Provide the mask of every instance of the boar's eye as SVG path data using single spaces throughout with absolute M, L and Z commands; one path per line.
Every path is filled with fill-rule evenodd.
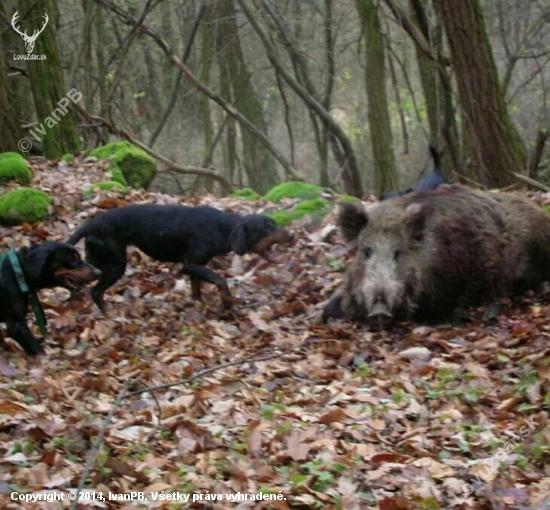
M 370 247 L 365 247 L 363 251 L 365 258 L 368 259 L 372 256 L 372 248 Z
M 402 253 L 401 250 L 397 249 L 394 252 L 394 260 L 396 261 L 400 258 Z

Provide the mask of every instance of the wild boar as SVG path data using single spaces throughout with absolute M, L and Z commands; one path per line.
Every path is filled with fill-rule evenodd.
M 357 254 L 346 274 L 342 285 L 326 307 L 321 318 L 324 323 L 331 317 L 373 321 L 383 325 L 399 319 L 439 317 L 457 308 L 492 302 L 499 297 L 523 292 L 550 279 L 550 216 L 527 199 L 512 194 L 483 192 L 456 185 L 444 185 L 436 190 L 419 191 L 365 208 L 362 204 L 343 204 L 338 221 L 345 240 L 357 247 Z

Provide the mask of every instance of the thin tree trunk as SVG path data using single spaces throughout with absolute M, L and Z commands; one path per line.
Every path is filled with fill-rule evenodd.
M 211 68 L 213 51 L 213 34 L 212 23 L 213 19 L 211 6 L 205 6 L 204 21 L 202 25 L 201 70 L 200 78 L 201 82 L 210 87 Z M 213 150 L 213 143 L 214 131 L 210 111 L 210 105 L 207 97 L 201 94 L 200 99 L 200 107 L 202 115 L 203 143 L 203 161 L 208 161 Z M 212 193 L 212 179 L 205 179 L 205 188 Z
M 357 8 L 361 19 L 366 42 L 366 73 L 365 77 L 367 93 L 369 128 L 373 153 L 375 185 L 376 193 L 380 194 L 397 189 L 397 176 L 394 158 L 392 134 L 386 91 L 385 56 L 385 43 L 381 30 L 377 4 L 372 0 L 356 0 Z
M 227 60 L 224 50 L 224 35 L 222 34 L 223 28 L 218 23 L 217 30 L 217 58 L 219 70 L 219 80 L 220 94 L 227 103 L 234 105 L 234 100 Z M 236 131 L 236 123 L 232 117 L 227 120 L 227 128 L 222 152 L 224 161 L 223 167 L 226 172 L 225 176 L 232 183 L 236 182 L 235 170 L 236 170 L 237 159 L 236 155 L 237 151 L 236 140 L 237 140 Z M 223 119 L 223 115 L 220 111 L 220 119 Z
M 236 18 L 234 0 L 218 0 L 218 15 L 221 36 L 226 47 L 225 56 L 228 63 L 228 69 L 233 91 L 234 98 L 239 90 L 243 91 L 242 97 L 236 102 L 236 107 L 263 133 L 267 136 L 267 128 L 260 99 L 252 83 L 248 78 L 249 73 L 241 43 Z M 279 180 L 272 156 L 258 141 L 253 135 L 246 130 L 242 130 L 242 146 L 243 162 L 250 185 L 253 189 L 262 194 L 277 184 Z
M 415 44 L 418 67 L 425 101 L 431 141 L 441 148 L 444 139 L 448 150 L 443 151 L 442 160 L 444 174 L 450 179 L 453 170 L 458 173 L 463 172 L 459 157 L 460 149 L 455 106 L 453 101 L 451 79 L 446 68 L 439 59 L 442 53 L 442 37 L 440 23 L 430 29 L 429 23 L 422 0 L 411 0 L 412 10 L 412 15 L 418 25 L 420 31 L 431 48 L 431 53 L 437 57 L 437 62 L 426 55 L 419 46 Z
M 335 63 L 334 50 L 335 42 L 333 28 L 333 10 L 332 8 L 333 0 L 325 0 L 324 23 L 325 57 L 327 68 L 327 73 L 322 102 L 323 107 L 329 112 L 331 107 L 335 76 Z M 320 185 L 326 187 L 331 185 L 328 172 L 328 138 L 327 127 L 323 125 L 323 135 L 321 139 L 320 154 L 321 158 L 320 173 Z

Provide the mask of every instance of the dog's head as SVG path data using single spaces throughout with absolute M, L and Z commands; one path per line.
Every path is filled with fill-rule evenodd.
M 73 247 L 67 244 L 58 242 L 47 242 L 40 244 L 36 244 L 18 250 L 19 258 L 28 286 L 36 289 L 60 286 L 72 291 L 80 291 L 84 285 L 97 279 L 101 275 L 100 271 L 82 260 L 78 251 Z
M 294 238 L 294 234 L 284 229 L 278 227 L 272 219 L 263 215 L 247 215 L 242 217 L 242 221 L 235 227 L 231 234 L 231 250 L 240 256 L 248 252 L 253 252 L 273 262 L 274 260 L 270 257 L 268 252 L 272 245 L 279 243 L 290 243 Z

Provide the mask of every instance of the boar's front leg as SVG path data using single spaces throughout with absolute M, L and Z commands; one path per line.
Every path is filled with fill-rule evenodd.
M 329 303 L 324 308 L 320 319 L 320 323 L 326 324 L 330 318 L 339 319 L 343 318 L 344 315 L 342 309 L 342 295 L 336 295 L 330 299 Z

